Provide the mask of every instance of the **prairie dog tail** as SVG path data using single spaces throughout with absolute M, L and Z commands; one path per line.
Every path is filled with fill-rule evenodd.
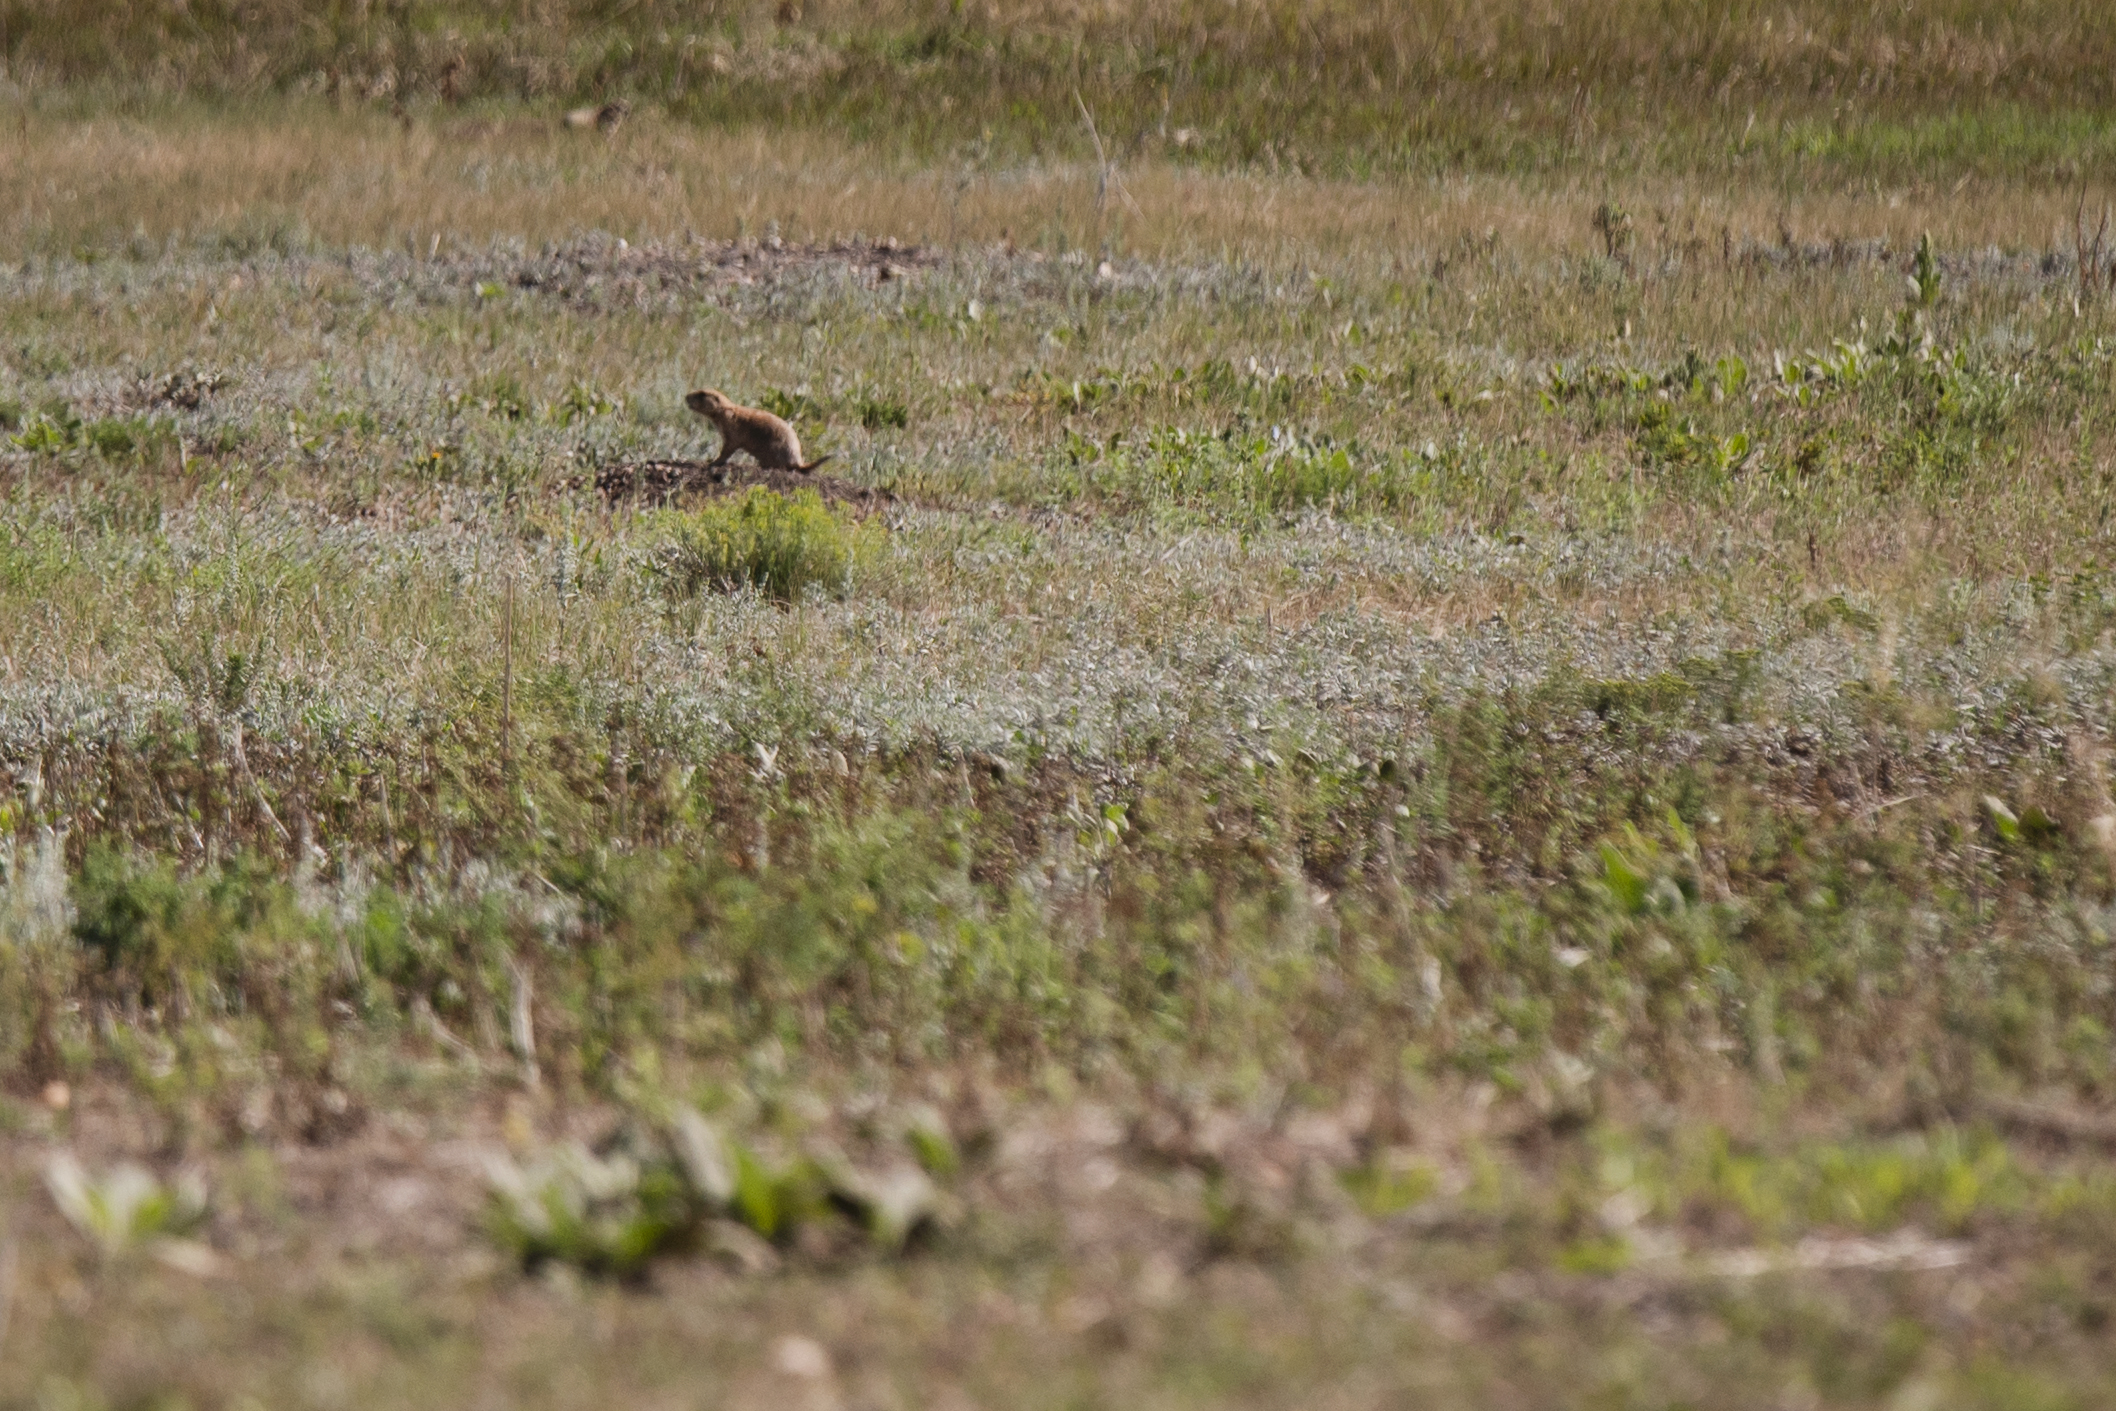
M 792 468 L 801 474 L 807 474 L 834 458 L 834 453 L 827 453 L 806 464 L 796 464 Z

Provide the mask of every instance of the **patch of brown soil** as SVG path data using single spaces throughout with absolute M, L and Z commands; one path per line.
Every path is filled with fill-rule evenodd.
M 614 464 L 598 470 L 592 485 L 609 502 L 637 499 L 654 504 L 738 494 L 752 487 L 764 487 L 785 495 L 808 489 L 828 503 L 847 507 L 861 513 L 873 513 L 897 501 L 888 490 L 860 486 L 828 475 L 767 469 L 751 464 L 712 465 L 702 461 L 652 460 Z M 568 481 L 568 488 L 581 489 L 583 479 Z
M 894 239 L 807 244 L 768 240 L 653 242 L 637 246 L 607 237 L 592 237 L 525 258 L 497 261 L 483 255 L 453 262 L 451 268 L 459 283 L 472 284 L 491 279 L 567 301 L 596 305 L 635 303 L 656 294 L 683 293 L 772 282 L 816 268 L 841 267 L 866 284 L 880 284 L 940 265 L 944 255 L 929 247 L 899 245 Z

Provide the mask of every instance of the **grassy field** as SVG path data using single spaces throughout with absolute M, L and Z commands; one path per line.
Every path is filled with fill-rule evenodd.
M 2116 1402 L 2116 529 L 2116 34 L 2087 3 L 1087 4 L 69 4 L 0 2 L 0 1408 L 397 1407 L 2095 1408 Z M 784 414 L 831 464 L 800 486 L 749 474 L 672 497 L 620 493 L 626 466 L 714 453 L 682 394 L 705 384 Z

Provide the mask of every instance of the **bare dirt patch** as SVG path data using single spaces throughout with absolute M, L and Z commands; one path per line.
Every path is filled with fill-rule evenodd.
M 657 297 L 779 282 L 839 269 L 864 284 L 883 284 L 939 265 L 945 256 L 934 248 L 899 244 L 895 239 L 794 243 L 775 238 L 713 241 L 696 239 L 635 244 L 598 234 L 523 257 L 466 256 L 440 262 L 438 269 L 449 282 L 471 288 L 494 283 L 580 305 L 623 307 L 654 302 Z
M 890 238 L 879 241 L 841 240 L 827 244 L 791 243 L 777 239 L 634 244 L 604 238 L 575 242 L 518 262 L 509 272 L 514 286 L 539 290 L 565 298 L 579 295 L 606 283 L 636 282 L 662 288 L 698 284 L 743 284 L 822 266 L 840 266 L 878 282 L 886 282 L 902 271 L 933 267 L 943 260 L 939 251 L 920 246 L 905 246 Z
M 593 487 L 608 501 L 639 500 L 653 505 L 739 494 L 753 487 L 763 487 L 785 495 L 805 490 L 818 494 L 826 503 L 847 507 L 859 513 L 875 513 L 897 502 L 897 497 L 888 490 L 861 486 L 832 476 L 771 469 L 733 463 L 715 466 L 708 462 L 680 460 L 653 460 L 614 464 L 600 469 L 593 478 Z M 568 482 L 569 488 L 579 489 L 585 481 L 579 478 Z

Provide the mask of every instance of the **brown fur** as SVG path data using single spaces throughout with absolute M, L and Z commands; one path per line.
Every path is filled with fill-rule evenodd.
M 703 389 L 689 393 L 685 402 L 693 412 L 713 422 L 723 438 L 720 453 L 711 465 L 723 465 L 738 451 L 748 452 L 761 468 L 769 470 L 790 470 L 806 474 L 830 459 L 829 454 L 804 464 L 798 434 L 783 420 L 767 411 L 737 405 L 717 390 Z

